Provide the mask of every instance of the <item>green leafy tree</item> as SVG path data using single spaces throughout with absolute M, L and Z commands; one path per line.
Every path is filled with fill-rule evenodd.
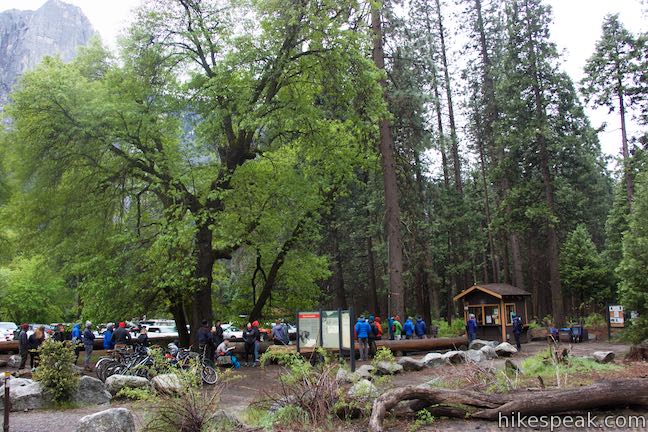
M 619 286 L 619 293 L 621 302 L 626 310 L 639 312 L 639 318 L 632 323 L 632 338 L 637 342 L 648 338 L 648 225 L 646 221 L 648 217 L 648 178 L 645 173 L 639 179 L 633 209 L 629 217 L 629 228 L 623 239 L 623 257 L 618 269 L 618 273 L 621 279 Z
M 623 159 L 624 173 L 628 203 L 632 203 L 634 190 L 632 170 L 630 164 L 630 154 L 628 142 L 626 119 L 629 96 L 633 91 L 633 79 L 637 53 L 636 48 L 636 38 L 620 23 L 618 14 L 613 14 L 605 17 L 602 27 L 602 36 L 596 44 L 595 52 L 588 60 L 585 66 L 585 76 L 582 81 L 582 91 L 586 98 L 593 101 L 595 105 L 608 107 L 610 113 L 618 109 L 621 127 L 621 151 Z
M 562 247 L 561 254 L 561 275 L 565 288 L 566 294 L 570 296 L 572 309 L 580 311 L 583 316 L 591 306 L 599 308 L 610 300 L 613 284 L 613 279 L 608 266 L 606 266 L 593 241 L 585 225 L 580 224 L 568 235 Z

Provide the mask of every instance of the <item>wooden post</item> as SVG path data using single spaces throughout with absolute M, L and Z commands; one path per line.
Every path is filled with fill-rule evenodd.
M 299 311 L 297 311 L 296 314 L 297 319 L 296 322 L 296 329 L 297 333 L 296 342 L 296 350 L 299 355 L 300 351 L 300 337 L 299 318 Z
M 507 342 L 506 335 L 506 320 L 504 302 L 502 298 L 500 301 L 500 322 L 502 337 L 502 342 Z
M 3 428 L 3 432 L 9 432 L 9 415 L 11 408 L 10 394 L 9 377 L 10 376 L 9 372 L 4 372 L 4 411 Z
M 353 307 L 349 307 L 350 335 L 350 358 L 351 372 L 355 372 L 355 345 L 354 318 L 355 318 L 354 314 Z

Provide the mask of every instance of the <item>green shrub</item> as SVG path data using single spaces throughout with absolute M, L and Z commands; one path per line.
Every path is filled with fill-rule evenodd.
M 621 367 L 613 364 L 601 364 L 591 359 L 580 357 L 569 357 L 569 361 L 565 364 L 560 364 L 557 366 L 561 374 L 583 373 L 594 372 L 607 372 L 619 370 Z M 529 376 L 555 377 L 556 367 L 551 360 L 549 351 L 547 350 L 526 359 L 522 361 L 521 366 L 524 375 Z
M 39 350 L 40 356 L 40 362 L 33 375 L 34 379 L 41 382 L 45 390 L 52 398 L 54 402 L 61 403 L 70 400 L 73 394 L 78 389 L 79 377 L 75 372 L 73 367 L 76 357 L 74 352 L 74 348 L 70 342 L 61 343 L 50 339 L 46 339 L 41 346 Z
M 151 409 L 151 416 L 142 431 L 147 432 L 206 432 L 217 428 L 216 420 L 222 387 L 216 386 L 209 396 L 204 395 L 201 390 L 191 386 L 184 392 L 177 396 L 163 396 Z
M 455 337 L 463 335 L 465 332 L 465 324 L 464 320 L 458 317 L 455 317 L 450 325 L 449 325 L 445 319 L 432 320 L 432 325 L 436 326 L 438 329 L 437 337 Z
M 388 348 L 384 347 L 377 348 L 377 350 L 372 361 L 373 366 L 375 367 L 377 363 L 384 361 L 391 363 L 395 363 L 396 359 L 392 351 Z
M 430 425 L 435 422 L 435 418 L 428 410 L 424 409 L 416 412 L 416 419 L 414 423 L 410 427 L 410 432 L 414 432 L 418 431 L 421 427 L 425 426 Z
M 544 327 L 535 320 L 533 320 L 528 323 L 528 330 L 532 330 L 541 328 Z
M 607 323 L 603 315 L 601 314 L 596 313 L 592 313 L 586 317 L 584 323 L 585 327 L 590 327 L 588 328 L 597 327 L 602 327 L 607 325 Z
M 133 400 L 149 401 L 152 402 L 157 400 L 156 395 L 146 388 L 138 388 L 122 387 L 116 395 L 116 398 L 123 398 Z

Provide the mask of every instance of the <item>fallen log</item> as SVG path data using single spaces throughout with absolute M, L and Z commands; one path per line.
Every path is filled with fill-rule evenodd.
M 466 336 L 459 336 L 461 337 L 443 338 L 411 339 L 407 340 L 380 340 L 376 341 L 377 347 L 385 347 L 394 352 L 424 352 L 448 349 L 458 349 L 459 347 L 468 345 L 468 341 Z
M 393 389 L 384 393 L 374 401 L 369 426 L 369 432 L 382 432 L 384 419 L 387 413 L 402 401 L 412 400 L 422 402 L 416 404 L 417 409 L 427 408 L 432 414 L 458 418 L 470 418 L 490 420 L 497 420 L 500 414 L 507 416 L 518 413 L 523 416 L 536 415 L 547 415 L 604 408 L 614 408 L 632 406 L 648 407 L 648 379 L 624 379 L 620 380 L 598 382 L 588 386 L 571 389 L 546 390 L 527 394 L 522 393 L 508 394 L 489 394 L 468 390 L 456 390 L 437 388 L 422 388 L 411 386 Z

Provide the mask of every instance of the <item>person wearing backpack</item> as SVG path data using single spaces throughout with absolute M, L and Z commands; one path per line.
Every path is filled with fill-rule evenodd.
M 426 336 L 427 331 L 427 327 L 425 322 L 422 318 L 421 316 L 417 316 L 415 327 L 415 333 L 418 339 L 424 339 Z
M 513 333 L 515 338 L 517 350 L 521 352 L 521 334 L 523 330 L 523 327 L 521 318 L 514 313 L 512 315 Z
M 412 317 L 408 317 L 406 321 L 403 326 L 403 331 L 405 334 L 405 338 L 408 339 L 412 339 L 412 336 L 414 332 L 414 326 L 413 322 Z
M 355 328 L 355 332 L 359 345 L 360 361 L 364 361 L 368 360 L 368 353 L 369 347 L 368 342 L 371 329 L 370 325 L 366 322 L 364 317 L 360 316 L 357 321 Z
M 396 315 L 393 320 L 394 335 L 394 339 L 396 340 L 400 340 L 402 338 L 403 326 L 398 315 Z

